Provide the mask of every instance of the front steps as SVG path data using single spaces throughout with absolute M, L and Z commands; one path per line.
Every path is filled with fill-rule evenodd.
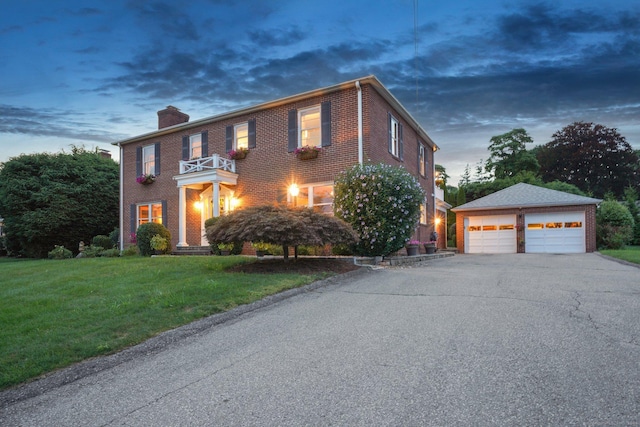
M 179 247 L 175 249 L 172 253 L 172 255 L 195 255 L 202 256 L 211 255 L 212 251 L 210 246 L 189 246 L 185 247 Z

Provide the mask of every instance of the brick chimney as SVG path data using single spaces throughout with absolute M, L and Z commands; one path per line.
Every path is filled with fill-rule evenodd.
M 158 117 L 158 129 L 160 129 L 187 122 L 189 121 L 189 115 L 183 113 L 177 108 L 173 106 L 168 106 L 163 110 L 157 111 Z

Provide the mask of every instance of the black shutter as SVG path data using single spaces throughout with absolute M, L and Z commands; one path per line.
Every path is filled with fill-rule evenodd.
M 420 154 L 422 145 L 418 139 L 417 144 L 417 156 L 418 162 L 417 160 L 418 171 L 418 175 L 421 175 L 420 171 L 421 169 L 421 162 L 422 160 Z M 425 172 L 426 174 L 426 169 Z M 426 153 L 425 154 L 426 156 Z
M 226 135 L 225 139 L 226 145 L 226 151 L 227 153 L 232 150 L 233 150 L 233 138 L 234 130 L 233 126 L 227 126 L 226 129 Z
M 162 208 L 162 224 L 166 227 L 168 227 L 167 208 L 167 202 L 166 200 L 162 200 L 161 202 Z
M 321 139 L 322 137 L 321 146 L 324 147 L 331 145 L 331 101 L 326 101 L 321 104 Z
M 288 152 L 292 152 L 298 148 L 298 138 L 297 115 L 297 110 L 293 109 L 288 112 Z
M 161 171 L 160 164 L 161 157 L 160 159 L 160 143 L 156 143 L 154 148 L 155 154 L 154 171 L 154 175 L 160 175 Z
M 403 125 L 400 123 L 398 123 L 399 131 L 398 153 L 400 160 L 403 160 Z
M 201 156 L 204 157 L 208 157 L 208 131 L 203 131 L 201 135 L 201 140 L 202 146 L 201 150 L 202 152 Z
M 393 137 L 392 120 L 392 116 L 390 112 L 388 114 L 388 127 L 389 131 L 388 138 L 388 149 L 389 153 L 393 153 Z
M 248 148 L 255 148 L 256 146 L 256 121 L 257 120 L 253 119 L 248 121 Z
M 137 208 L 135 204 L 131 204 L 130 207 L 130 235 L 133 235 L 137 230 L 136 223 L 137 225 L 137 218 L 136 220 L 137 212 Z
M 190 159 L 190 145 L 189 136 L 183 136 L 182 139 L 182 160 L 186 160 L 185 161 Z
M 142 175 L 142 147 L 137 147 L 136 150 L 136 177 L 138 177 Z

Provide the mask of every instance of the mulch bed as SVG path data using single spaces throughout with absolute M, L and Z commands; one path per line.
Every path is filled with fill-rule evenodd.
M 312 274 L 324 272 L 330 272 L 340 274 L 355 270 L 361 268 L 351 261 L 321 258 L 298 258 L 298 261 L 291 258 L 286 262 L 280 257 L 275 259 L 264 259 L 251 263 L 236 265 L 225 271 L 265 274 L 287 273 Z

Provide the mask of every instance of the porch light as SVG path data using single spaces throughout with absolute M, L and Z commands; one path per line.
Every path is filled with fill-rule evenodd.
M 288 189 L 289 194 L 293 197 L 297 197 L 299 194 L 299 188 L 296 183 L 292 184 L 291 184 Z
M 203 206 L 203 202 L 201 201 L 198 201 L 194 202 L 194 208 L 198 211 L 202 211 Z
M 436 217 L 435 220 L 435 225 L 438 226 L 439 226 L 441 222 L 441 218 L 440 217 Z
M 238 198 L 232 197 L 231 200 L 230 205 L 231 203 L 231 210 L 234 210 L 236 207 L 240 205 L 240 200 Z

